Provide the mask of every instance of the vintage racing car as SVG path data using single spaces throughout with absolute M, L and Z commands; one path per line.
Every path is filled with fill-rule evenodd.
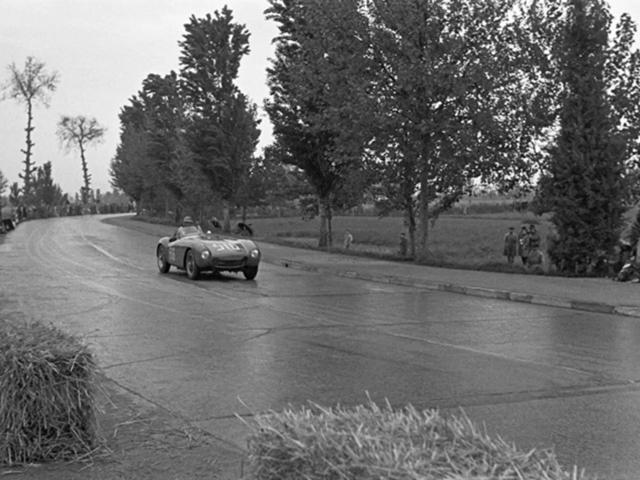
M 260 251 L 254 242 L 250 240 L 223 236 L 209 232 L 203 232 L 198 226 L 192 225 L 179 228 L 172 237 L 164 237 L 159 240 L 156 250 L 157 265 L 160 273 L 167 273 L 172 265 L 186 271 L 188 277 L 193 280 L 197 279 L 202 271 L 208 271 L 217 272 L 222 271 L 241 272 L 248 281 L 256 277 L 261 256 Z

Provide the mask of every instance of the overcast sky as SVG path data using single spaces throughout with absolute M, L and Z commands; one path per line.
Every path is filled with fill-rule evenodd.
M 118 113 L 132 95 L 138 92 L 145 77 L 151 73 L 163 75 L 178 68 L 179 47 L 184 31 L 184 25 L 192 14 L 201 17 L 227 5 L 232 9 L 236 22 L 246 25 L 251 34 L 250 43 L 251 53 L 243 60 L 238 81 L 239 86 L 260 108 L 262 134 L 259 149 L 271 142 L 271 128 L 262 108 L 263 99 L 267 96 L 266 73 L 267 59 L 273 55 L 272 38 L 278 33 L 275 25 L 265 20 L 263 12 L 267 6 L 266 0 L 0 0 L 0 84 L 8 80 L 7 66 L 13 62 L 22 67 L 27 56 L 33 56 L 46 64 L 48 70 L 58 72 L 60 81 L 49 107 L 39 106 L 34 110 L 33 159 L 37 165 L 52 161 L 54 181 L 66 192 L 74 194 L 83 185 L 79 156 L 76 152 L 66 153 L 61 149 L 56 136 L 56 125 L 61 115 L 83 115 L 96 118 L 107 129 L 103 144 L 89 148 L 86 154 L 93 187 L 104 191 L 111 190 L 108 171 L 118 142 L 119 130 Z M 0 170 L 11 183 L 19 181 L 18 174 L 22 169 L 26 119 L 25 107 L 11 100 L 0 101 Z M 636 22 L 640 24 L 640 0 L 609 0 L 616 18 L 623 12 L 629 12 Z

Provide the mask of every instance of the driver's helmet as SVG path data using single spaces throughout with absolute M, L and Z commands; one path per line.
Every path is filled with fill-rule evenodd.
M 182 225 L 185 226 L 194 225 L 194 222 L 191 216 L 185 216 L 183 219 Z

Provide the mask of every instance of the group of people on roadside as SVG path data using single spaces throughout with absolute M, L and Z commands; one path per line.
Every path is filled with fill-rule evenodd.
M 520 256 L 523 266 L 528 267 L 542 264 L 541 238 L 534 224 L 528 225 L 522 225 L 520 231 L 516 235 L 514 227 L 509 227 L 509 231 L 505 234 L 504 241 L 504 249 L 503 253 L 507 258 L 508 264 L 513 264 L 516 256 Z

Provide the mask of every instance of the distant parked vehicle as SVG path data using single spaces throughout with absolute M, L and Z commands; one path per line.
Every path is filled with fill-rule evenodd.
M 0 231 L 4 232 L 9 231 L 15 229 L 17 224 L 17 220 L 16 209 L 9 206 L 5 206 L 0 209 Z

